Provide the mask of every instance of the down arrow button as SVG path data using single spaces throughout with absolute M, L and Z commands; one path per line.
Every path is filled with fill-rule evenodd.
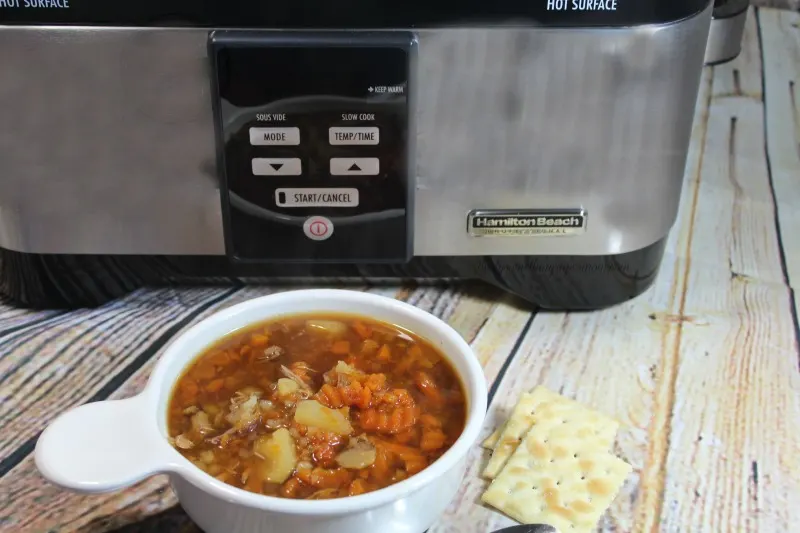
M 302 166 L 300 158 L 254 158 L 252 161 L 252 171 L 254 176 L 298 176 L 302 175 Z

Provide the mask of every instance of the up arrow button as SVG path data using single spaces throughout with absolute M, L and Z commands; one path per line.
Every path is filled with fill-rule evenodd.
M 379 174 L 380 170 L 380 163 L 378 158 L 332 158 L 330 161 L 330 174 L 334 176 L 374 176 Z

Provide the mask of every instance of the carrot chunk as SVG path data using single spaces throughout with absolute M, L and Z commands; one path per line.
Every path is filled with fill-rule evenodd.
M 350 351 L 350 342 L 345 340 L 341 340 L 334 343 L 331 348 L 331 352 L 337 355 L 347 355 Z

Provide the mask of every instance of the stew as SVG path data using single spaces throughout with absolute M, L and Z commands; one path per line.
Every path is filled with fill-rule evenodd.
M 466 400 L 459 378 L 446 360 L 428 341 L 398 327 L 361 317 L 313 315 L 283 318 L 233 333 L 201 354 L 176 382 L 169 405 L 168 425 L 171 444 L 195 465 L 224 482 L 255 493 L 297 499 L 335 498 L 357 495 L 392 485 L 426 468 L 452 446 L 465 427 Z

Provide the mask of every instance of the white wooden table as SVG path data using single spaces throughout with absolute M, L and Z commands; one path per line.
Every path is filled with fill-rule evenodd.
M 790 532 L 800 528 L 800 383 L 797 312 L 800 271 L 800 14 L 769 9 L 751 11 L 741 58 L 704 72 L 681 208 L 659 279 L 644 296 L 616 308 L 590 314 L 532 313 L 515 306 L 512 299 L 492 289 L 455 285 L 444 288 L 367 289 L 396 296 L 443 317 L 471 343 L 491 383 L 492 398 L 486 435 L 522 392 L 540 383 L 623 419 L 629 428 L 621 433 L 616 452 L 634 465 L 634 473 L 602 523 L 599 531 L 649 533 Z M 31 453 L 40 430 L 62 410 L 91 400 L 129 396 L 142 387 L 155 359 L 171 337 L 210 312 L 271 290 L 262 288 L 231 289 L 144 290 L 99 309 L 69 313 L 24 311 L 0 306 L 0 532 L 99 533 L 109 531 L 168 533 L 198 531 L 181 512 L 164 478 L 153 478 L 121 493 L 89 497 L 65 493 L 45 483 L 35 470 Z M 486 457 L 476 446 L 462 491 L 432 532 L 487 532 L 512 522 L 475 502 L 485 484 L 477 476 Z

